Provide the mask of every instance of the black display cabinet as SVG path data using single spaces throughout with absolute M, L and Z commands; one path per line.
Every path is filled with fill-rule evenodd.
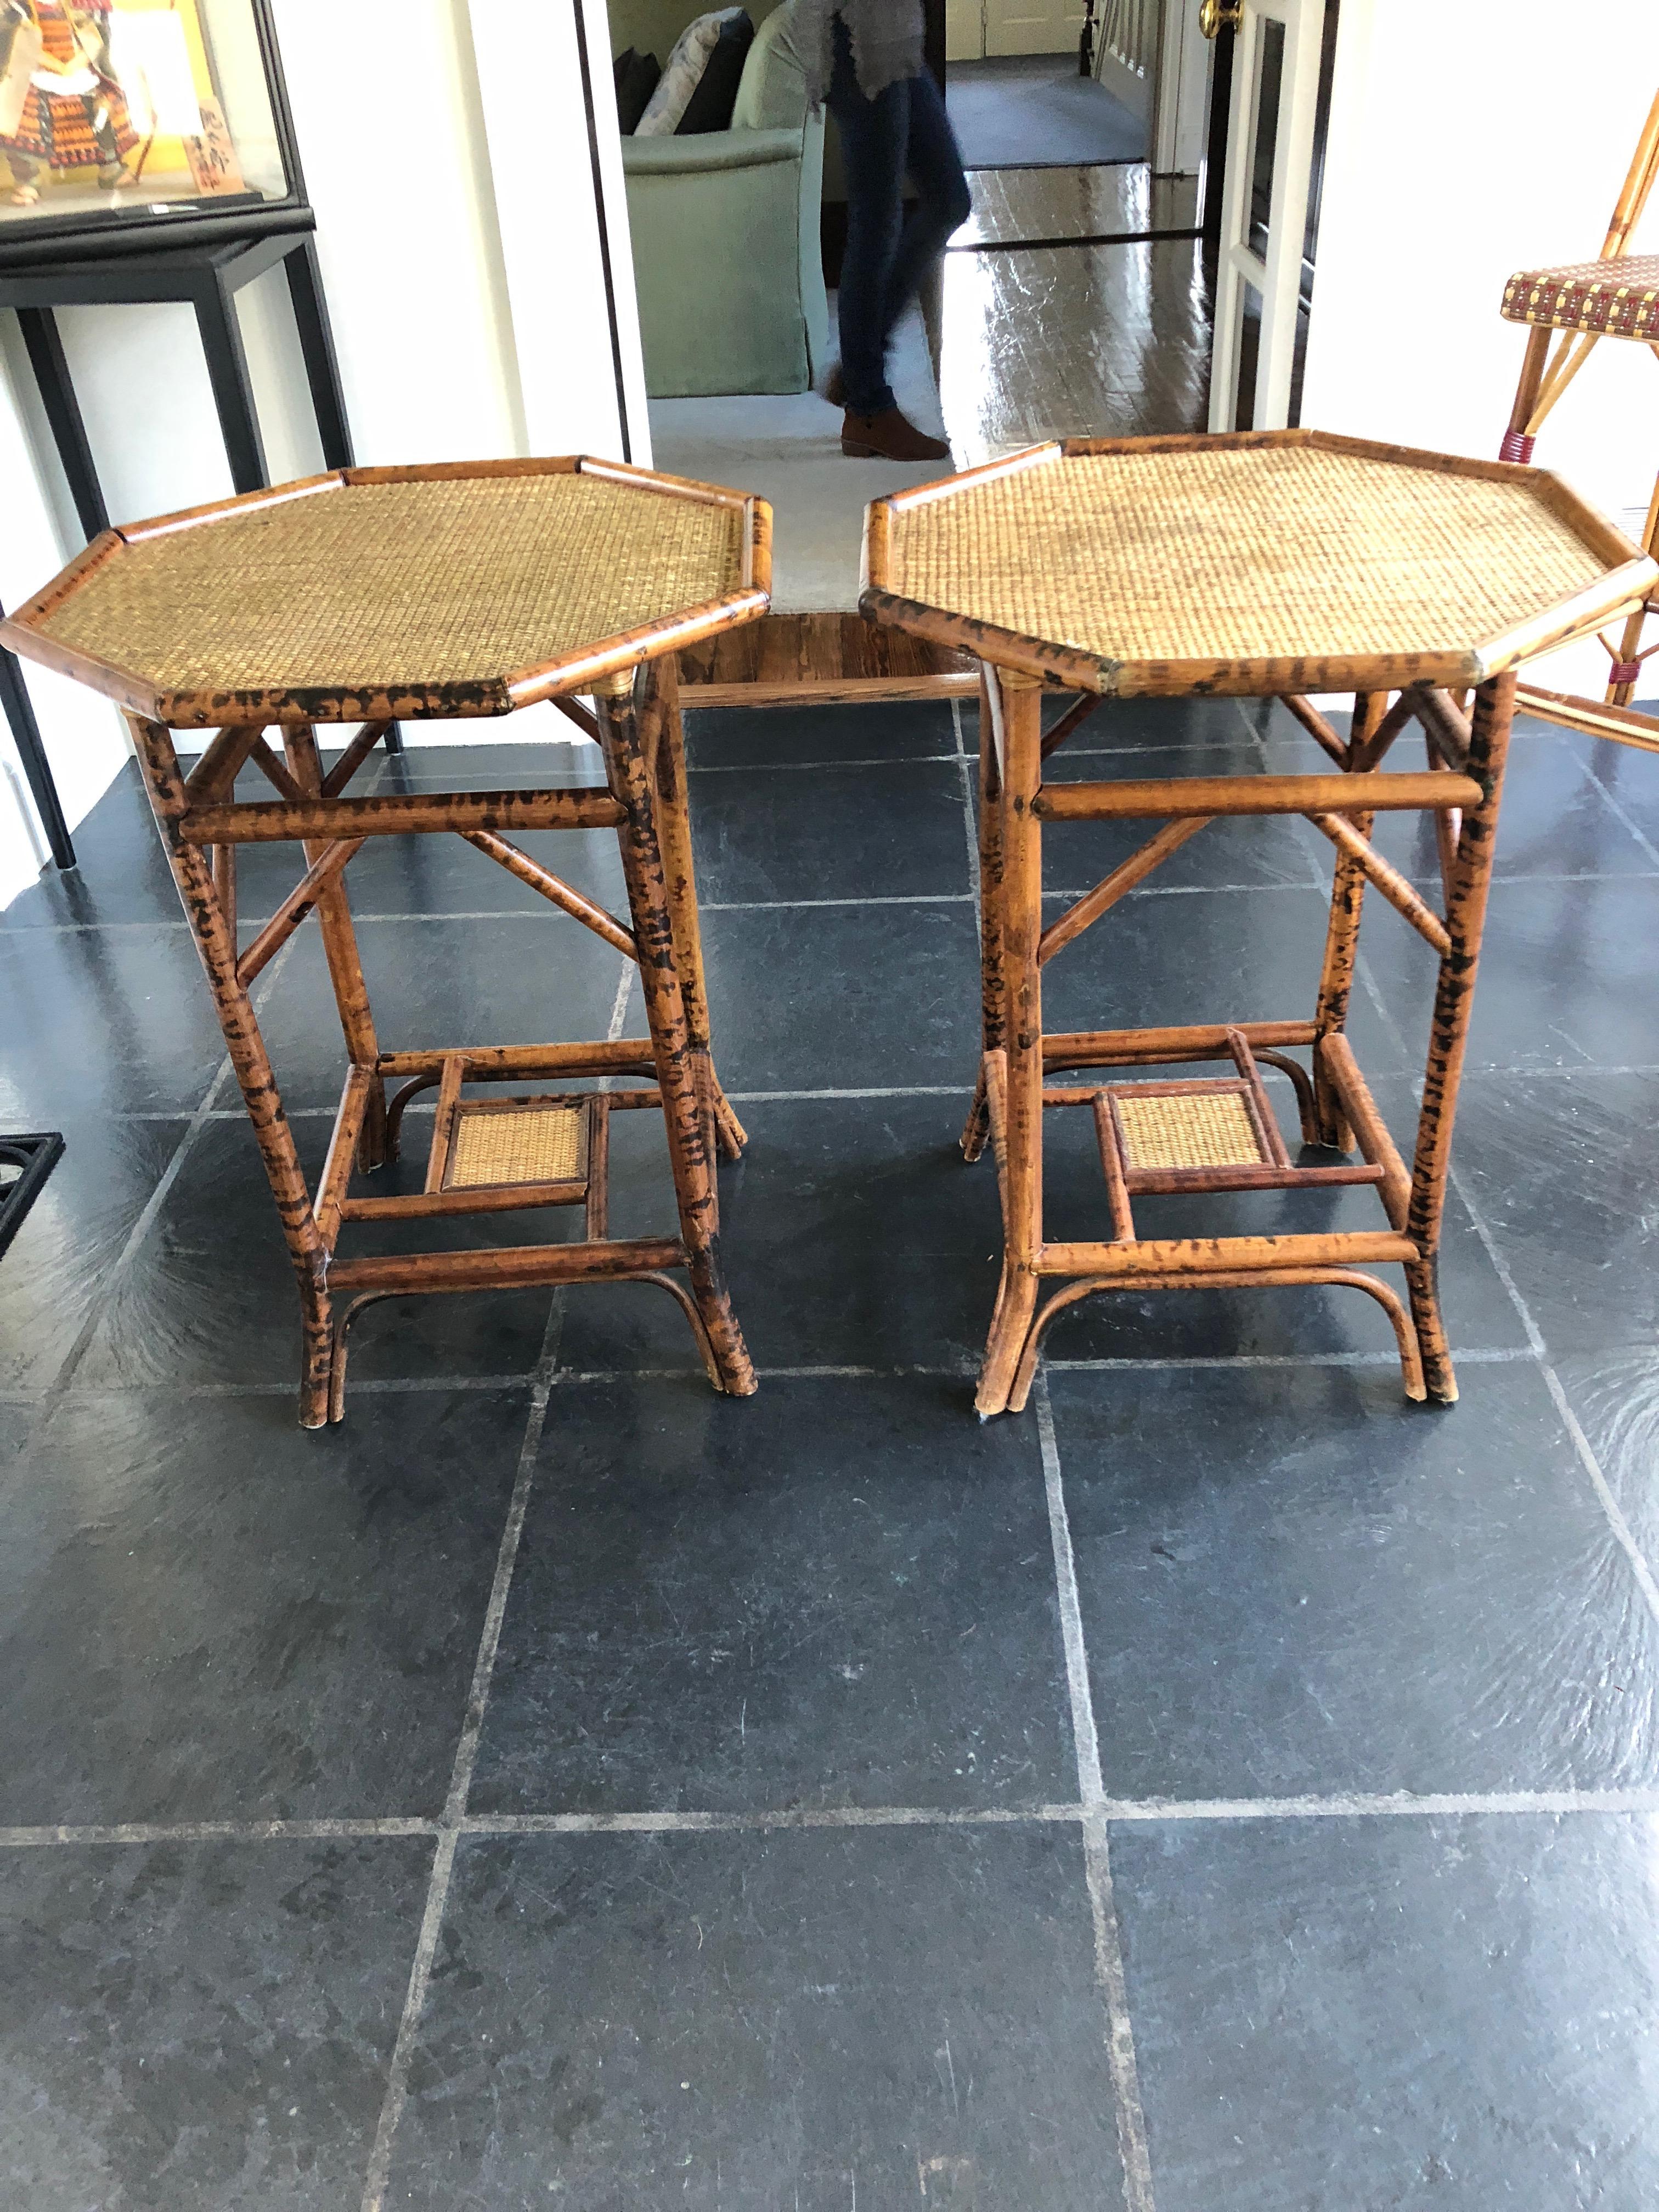
M 288 280 L 325 466 L 349 466 L 353 457 L 303 182 L 268 0 L 0 0 L 0 308 L 15 311 L 46 418 L 82 528 L 89 538 L 109 525 L 103 495 L 54 318 L 58 307 L 184 301 L 194 307 L 234 489 L 258 490 L 269 481 L 234 303 L 238 289 L 280 262 Z M 0 694 L 58 866 L 73 866 L 73 850 L 16 668 L 0 665 Z

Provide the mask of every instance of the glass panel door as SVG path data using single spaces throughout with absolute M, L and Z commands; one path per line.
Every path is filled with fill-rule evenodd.
M 1324 0 L 1240 0 L 1237 15 L 1212 356 L 1210 427 L 1212 431 L 1282 428 L 1288 421 L 1295 362 L 1297 316 L 1318 102 Z

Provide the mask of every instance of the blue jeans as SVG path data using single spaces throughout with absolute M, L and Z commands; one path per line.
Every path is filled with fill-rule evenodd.
M 827 101 L 839 127 L 848 189 L 848 232 L 837 302 L 842 366 L 849 412 L 873 416 L 895 404 L 885 368 L 890 336 L 929 266 L 970 213 L 970 199 L 959 153 L 941 94 L 929 73 L 895 84 L 870 100 L 857 84 L 848 30 L 838 18 L 834 22 L 834 64 Z M 906 210 L 902 190 L 908 172 L 919 196 Z

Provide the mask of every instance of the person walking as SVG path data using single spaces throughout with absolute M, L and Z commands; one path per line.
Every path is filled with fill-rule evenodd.
M 942 94 L 925 65 L 923 0 L 816 0 L 822 17 L 817 82 L 809 85 L 814 106 L 827 104 L 838 125 L 848 190 L 848 229 L 838 295 L 841 361 L 824 385 L 825 397 L 844 408 L 842 447 L 846 455 L 909 462 L 948 459 L 950 446 L 920 431 L 900 410 L 887 378 L 887 363 L 894 331 L 931 264 L 971 210 L 960 154 Z M 906 208 L 903 190 L 908 173 L 917 196 Z

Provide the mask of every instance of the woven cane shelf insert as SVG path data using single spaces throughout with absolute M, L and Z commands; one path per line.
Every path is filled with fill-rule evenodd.
M 459 1109 L 443 1187 L 452 1189 L 581 1181 L 586 1170 L 586 1112 L 580 1107 L 527 1107 L 520 1110 L 472 1109 L 463 1104 Z
M 1507 282 L 1500 311 L 1505 319 L 1519 323 L 1626 337 L 1659 339 L 1659 256 L 1632 256 L 1516 273 Z
M 1608 565 L 1524 483 L 1481 478 L 1307 446 L 1073 455 L 970 484 L 891 514 L 889 587 L 898 596 L 1116 661 L 1257 660 L 1459 650 L 1503 633 L 1597 581 Z
M 740 587 L 744 521 L 740 508 L 567 471 L 533 475 L 337 486 L 128 544 L 37 623 L 46 636 L 143 675 L 162 690 L 374 689 L 387 685 L 479 682 L 512 673 L 718 599 Z
M 1253 1122 L 1241 1095 L 1233 1089 L 1177 1096 L 1135 1097 L 1133 1092 L 1114 1088 L 1110 1092 L 1127 1164 L 1132 1170 L 1258 1165 L 1265 1158 Z

